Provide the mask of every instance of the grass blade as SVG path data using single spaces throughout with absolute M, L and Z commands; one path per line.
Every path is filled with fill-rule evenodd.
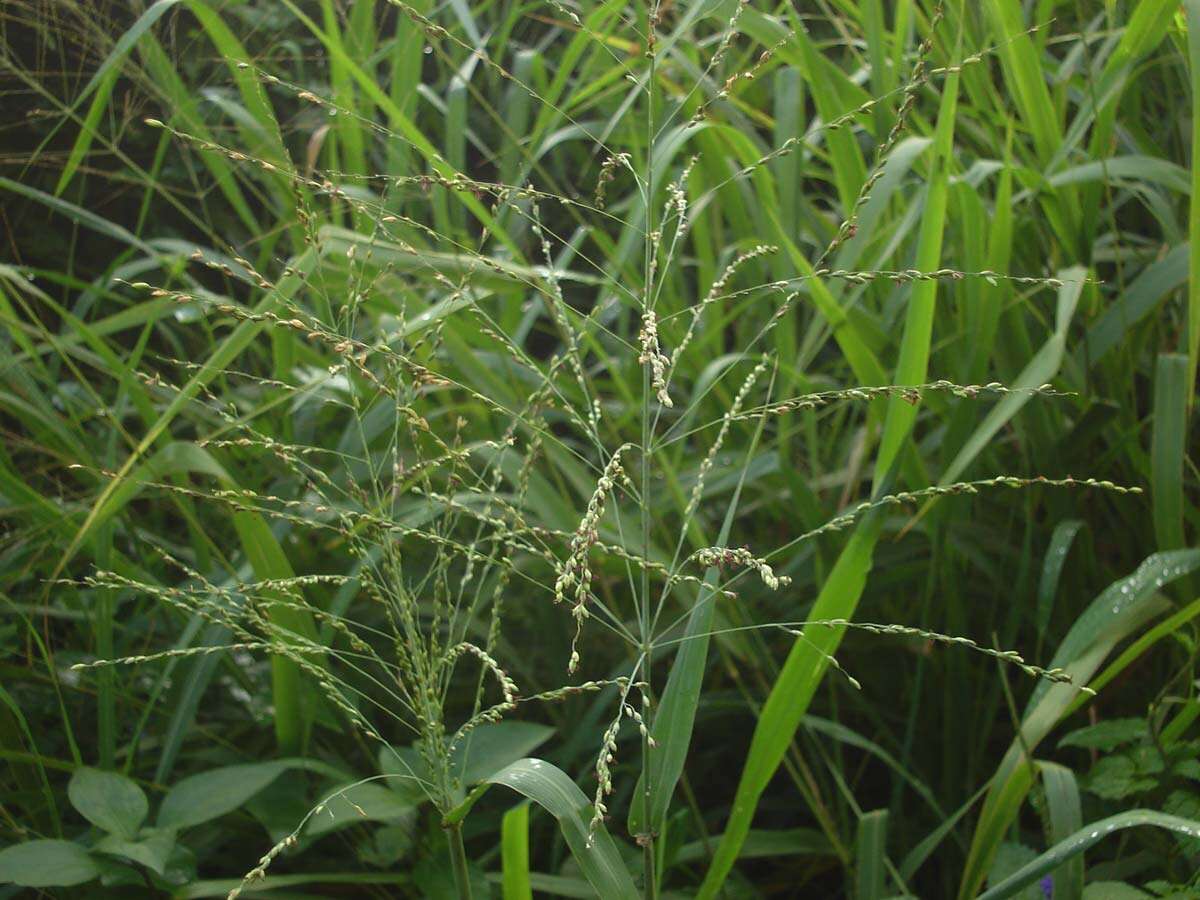
M 1086 273 L 1082 268 L 1076 267 L 1060 273 L 1063 285 L 1059 290 L 1054 332 L 1011 385 L 1017 391 L 1004 396 L 983 420 L 944 472 L 940 481 L 943 485 L 956 481 L 1005 424 L 1033 397 L 1031 390 L 1049 382 L 1057 373 L 1062 364 L 1068 332 L 1085 282 Z
M 697 896 L 706 900 L 715 898 L 735 862 L 751 824 L 758 801 L 779 766 L 844 633 L 844 627 L 806 628 L 796 641 L 760 713 L 727 825 Z M 867 515 L 840 554 L 809 615 L 813 619 L 851 618 L 862 595 L 883 521 L 881 515 Z M 935 172 L 918 240 L 916 267 L 935 268 L 940 259 L 947 200 L 948 170 L 957 104 L 958 76 L 953 74 L 946 81 L 936 140 Z M 913 286 L 894 384 L 923 383 L 927 371 L 933 311 L 938 283 L 926 280 Z M 915 406 L 899 400 L 890 405 L 875 470 L 875 493 L 882 491 L 915 417 Z
M 650 808 L 650 822 L 646 822 L 642 804 L 632 804 L 628 816 L 629 834 L 660 833 L 676 787 L 682 775 L 687 754 L 691 743 L 707 660 L 713 622 L 716 614 L 718 570 L 709 568 L 699 589 L 699 596 L 689 615 L 683 641 L 674 661 L 656 711 L 651 733 L 656 745 L 650 756 L 652 794 Z M 747 473 L 744 466 L 738 484 L 728 506 L 716 544 L 723 547 L 729 540 Z M 693 523 L 696 538 L 706 544 L 698 523 Z M 640 777 L 633 796 L 640 796 L 644 775 Z M 763 428 L 760 422 L 752 447 L 756 447 Z M 754 455 L 752 449 L 747 461 Z
M 157 0 L 154 4 L 144 11 L 127 31 L 122 34 L 109 54 L 72 105 L 72 111 L 89 96 L 95 95 L 84 118 L 80 133 L 72 147 L 54 190 L 54 196 L 60 196 L 66 188 L 89 150 L 99 122 L 108 104 L 113 89 L 121 72 L 120 66 L 143 34 L 152 26 L 172 7 L 180 0 Z
M 988 8 L 996 28 L 1000 54 L 1005 74 L 1013 89 L 1017 107 L 1032 138 L 1040 159 L 1045 163 L 1054 156 L 1060 141 L 1059 123 L 1049 91 L 1044 80 L 1037 49 L 1031 36 L 1024 32 L 1020 6 L 1000 0 L 989 0 Z
M 532 900 L 533 894 L 530 880 L 529 857 L 529 805 L 524 802 L 504 813 L 501 829 L 502 889 L 503 900 Z
M 1077 519 L 1061 521 L 1055 528 L 1048 545 L 1039 582 L 1036 616 L 1036 624 L 1039 636 L 1048 629 L 1058 588 L 1069 551 L 1084 523 Z
M 1133 810 L 1092 823 L 1056 845 L 1003 881 L 980 895 L 979 900 L 1003 900 L 1016 894 L 1022 889 L 1058 867 L 1071 858 L 1082 853 L 1109 835 L 1125 829 L 1143 826 L 1152 826 L 1193 837 L 1200 837 L 1200 823 L 1150 810 Z
M 640 895 L 614 841 L 602 823 L 589 831 L 592 804 L 579 788 L 562 770 L 543 760 L 527 758 L 518 761 L 488 777 L 486 783 L 504 785 L 539 804 L 558 820 L 561 832 L 576 862 L 599 896 L 609 900 L 637 900 Z M 460 809 L 462 815 L 480 795 L 477 789 Z M 460 811 L 454 811 L 446 817 L 450 821 Z
M 1159 354 L 1156 368 L 1151 455 L 1151 495 L 1155 534 L 1159 550 L 1169 550 L 1186 546 L 1184 531 L 1184 486 L 1183 481 L 1187 435 L 1189 359 L 1182 354 Z
M 1200 353 L 1200 164 L 1196 164 L 1200 157 L 1200 0 L 1185 0 L 1189 70 L 1192 96 L 1192 146 L 1191 189 L 1188 224 L 1189 244 L 1189 270 L 1191 274 L 1188 284 L 1187 316 L 1188 390 L 1188 407 L 1194 401 L 1195 381 Z
M 1042 762 L 1039 766 L 1045 792 L 1046 804 L 1050 821 L 1050 839 L 1057 845 L 1066 840 L 1083 826 L 1081 802 L 1077 781 L 1072 770 L 1054 763 Z M 1084 876 L 1083 858 L 1077 855 L 1071 858 L 1054 871 L 1054 900 L 1082 900 Z
M 51 577 L 51 581 L 59 576 L 69 562 L 88 539 L 98 523 L 106 517 L 109 504 L 124 482 L 145 454 L 202 388 L 218 375 L 254 338 L 263 327 L 261 322 L 242 321 L 214 351 L 205 363 L 178 393 L 127 458 L 108 485 L 94 503 L 86 519 L 62 555 Z M 292 274 L 280 280 L 280 284 L 255 307 L 255 313 L 271 309 L 282 299 L 297 291 L 316 263 L 317 253 L 311 249 L 292 262 Z
M 883 900 L 886 881 L 886 839 L 888 815 L 888 810 L 876 810 L 864 814 L 858 821 L 856 848 L 856 886 L 855 895 L 858 900 Z
M 1079 687 L 1087 684 L 1116 645 L 1166 608 L 1166 602 L 1158 592 L 1161 587 L 1200 568 L 1200 551 L 1192 550 L 1155 554 L 1144 561 L 1132 575 L 1114 582 L 1089 605 L 1064 638 L 1049 666 L 1066 669 L 1075 684 L 1038 685 L 1026 707 L 1020 731 L 991 780 L 992 785 L 979 818 L 959 889 L 959 900 L 974 898 L 982 887 L 1001 841 L 1018 813 L 1022 801 L 1032 782 L 1031 761 L 1026 757 L 1063 717 L 1081 705 L 1091 696 L 1080 693 Z

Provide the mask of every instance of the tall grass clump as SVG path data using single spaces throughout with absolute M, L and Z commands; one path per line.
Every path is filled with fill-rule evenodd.
M 21 877 L 22 854 L 71 854 L 82 875 L 120 884 L 114 857 L 153 888 L 170 885 L 191 830 L 244 806 L 269 835 L 235 879 L 202 886 L 234 897 L 282 886 L 280 867 L 303 868 L 324 834 L 382 823 L 354 845 L 383 880 L 347 875 L 344 883 L 397 885 L 411 896 L 487 896 L 495 857 L 504 896 L 762 896 L 773 890 L 757 859 L 802 855 L 813 890 L 871 898 L 920 892 L 1013 897 L 1043 876 L 1082 897 L 1083 853 L 1104 834 L 1142 824 L 1176 835 L 1155 875 L 1172 879 L 1194 854 L 1195 816 L 1181 800 L 1162 813 L 1129 802 L 1087 832 L 1076 776 L 1036 747 L 1166 637 L 1187 648 L 1196 607 L 1183 497 L 1193 341 L 1157 363 L 1150 464 L 1071 455 L 1071 444 L 1125 416 L 1088 399 L 1114 376 L 1091 359 L 1119 354 L 1125 324 L 1172 275 L 1151 265 L 1107 308 L 1134 251 L 1120 242 L 1134 202 L 1158 216 L 1170 202 L 1145 194 L 1180 178 L 1165 166 L 1134 188 L 1135 155 L 1110 157 L 1121 93 L 1143 59 L 1182 27 L 1166 4 L 1140 2 L 1117 30 L 1078 14 L 1079 32 L 1057 37 L 1007 3 L 845 3 L 760 9 L 746 3 L 515 7 L 411 2 L 234 5 L 158 0 L 106 42 L 69 3 L 61 8 L 102 60 L 82 89 L 65 100 L 14 50 L 5 69 L 63 122 L 30 151 L 30 165 L 64 145 L 54 185 L 5 178 L 0 187 L 120 249 L 90 279 L 3 269 L 11 402 L 30 435 L 6 455 L 53 470 L 61 501 L 6 481 L 28 520 L 12 566 L 26 642 L 54 688 L 95 692 L 100 753 L 85 761 L 72 735 L 72 805 L 105 836 L 72 844 L 52 822 L 5 861 Z M 1157 545 L 1108 569 L 1092 603 L 1056 608 L 1063 561 L 1087 521 L 1103 548 L 1111 525 L 1131 516 L 1146 483 Z M 274 736 L 255 762 L 211 751 L 197 711 L 216 683 Z M 88 793 L 139 791 L 82 765 L 147 772 L 166 792 L 152 830 L 94 813 Z M 144 199 L 136 223 L 112 221 L 86 208 L 87 159 L 114 157 Z M 164 22 L 184 23 L 212 51 L 202 91 L 161 42 Z M 36 614 L 59 603 L 93 630 L 58 663 Z M 123 71 L 141 108 L 128 125 L 152 156 L 130 159 L 109 127 Z M 1166 773 L 1185 756 L 1190 718 L 1129 734 L 1161 748 Z M 283 29 L 320 61 L 253 41 L 238 28 Z M 846 760 L 847 747 L 867 753 L 896 779 L 881 789 Z M 752 711 L 746 740 L 711 722 L 733 708 Z M 527 800 L 556 821 L 552 838 L 536 846 Z M 919 747 L 958 739 L 941 769 L 926 769 Z M 203 784 L 226 786 L 237 802 L 202 813 Z M 887 824 L 919 800 L 922 839 Z M 1057 42 L 1071 43 L 1056 87 L 1042 75 Z M 941 699 L 942 737 L 924 733 L 929 694 Z M 1023 816 L 1037 822 L 1042 855 L 1020 842 Z M 875 727 L 874 741 L 838 721 L 843 708 Z M 43 765 L 22 776 L 50 795 Z M 1075 322 L 1104 308 L 1080 341 Z M 174 210 L 160 232 L 147 209 Z M 911 677 L 911 706 L 892 696 Z

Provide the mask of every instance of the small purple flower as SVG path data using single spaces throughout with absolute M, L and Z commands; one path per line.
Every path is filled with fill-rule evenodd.
M 1050 874 L 1042 878 L 1039 883 L 1043 894 L 1046 900 L 1051 900 L 1053 893 L 1053 878 Z

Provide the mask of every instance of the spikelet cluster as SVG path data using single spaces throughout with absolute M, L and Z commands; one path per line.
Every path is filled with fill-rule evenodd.
M 592 575 L 589 563 L 589 552 L 599 539 L 598 529 L 608 499 L 624 475 L 620 460 L 629 445 L 622 445 L 612 456 L 599 477 L 594 491 L 589 499 L 584 515 L 571 538 L 568 558 L 561 564 L 554 586 L 554 599 L 556 603 L 570 601 L 576 625 L 568 666 L 568 673 L 574 673 L 580 661 L 578 644 L 583 622 L 589 615 L 587 607 Z
M 773 591 L 789 584 L 791 580 L 788 576 L 777 576 L 770 565 L 763 559 L 757 557 L 747 548 L 710 547 L 702 549 L 693 554 L 692 559 L 702 567 L 717 567 L 722 569 L 738 567 L 742 567 L 756 571 L 764 584 Z
M 651 383 L 658 401 L 664 406 L 670 408 L 674 406 L 667 390 L 667 370 L 671 360 L 661 352 L 659 344 L 657 320 L 655 313 L 651 310 L 644 312 L 641 330 L 638 336 L 638 341 L 641 351 L 638 359 L 639 363 L 649 366 L 651 371 Z
M 617 741 L 624 719 L 628 718 L 634 722 L 643 738 L 650 747 L 656 746 L 655 740 L 649 733 L 648 726 L 643 716 L 629 700 L 626 692 L 619 706 L 617 715 L 602 734 L 601 749 L 597 757 L 595 768 L 597 783 L 593 804 L 593 814 L 589 827 L 588 843 L 591 844 L 596 831 L 603 823 L 608 811 L 605 799 L 613 792 L 612 767 L 615 763 L 618 746 Z

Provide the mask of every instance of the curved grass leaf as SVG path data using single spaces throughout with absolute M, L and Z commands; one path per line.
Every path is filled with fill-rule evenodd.
M 488 777 L 486 783 L 472 793 L 461 807 L 447 815 L 446 820 L 461 819 L 489 785 L 497 784 L 506 786 L 539 804 L 557 819 L 562 834 L 577 864 L 598 895 L 606 900 L 637 900 L 640 895 L 613 840 L 602 823 L 589 830 L 592 813 L 591 803 L 575 783 L 560 769 L 540 759 L 526 758 L 517 761 Z
M 95 501 L 85 520 L 61 556 L 51 577 L 57 578 L 104 517 L 113 498 L 147 452 L 203 387 L 220 375 L 227 365 L 245 349 L 263 328 L 261 322 L 243 321 L 222 341 L 199 369 L 179 391 L 123 463 L 105 489 Z M 253 309 L 259 313 L 273 309 L 280 300 L 290 298 L 301 286 L 316 265 L 318 255 L 311 249 L 292 261 L 291 272 Z
M 1062 718 L 1088 699 L 1078 688 L 1087 684 L 1118 643 L 1132 634 L 1168 606 L 1158 589 L 1200 567 L 1200 550 L 1190 550 L 1156 554 L 1146 559 L 1133 574 L 1110 585 L 1084 611 L 1064 638 L 1049 666 L 1063 668 L 1072 678 L 1074 684 L 1037 684 L 1022 719 L 1021 733 L 1011 744 L 994 776 L 976 827 L 959 890 L 959 900 L 974 898 L 983 884 L 995 854 L 1032 783 L 1033 763 L 1027 756 Z
M 1060 522 L 1053 531 L 1047 549 L 1039 582 L 1036 613 L 1036 624 L 1039 636 L 1048 629 L 1059 584 L 1069 551 L 1084 523 L 1076 518 Z
M 454 778 L 467 785 L 480 783 L 498 771 L 524 757 L 548 740 L 555 730 L 551 727 L 534 723 L 504 720 L 497 722 L 485 723 L 475 728 L 453 748 L 451 762 L 451 771 Z
M 981 894 L 978 900 L 1005 900 L 1086 850 L 1113 833 L 1133 827 L 1150 826 L 1164 829 L 1192 837 L 1200 837 L 1200 822 L 1149 810 L 1133 810 L 1092 823 L 1056 845 L 1000 883 Z

